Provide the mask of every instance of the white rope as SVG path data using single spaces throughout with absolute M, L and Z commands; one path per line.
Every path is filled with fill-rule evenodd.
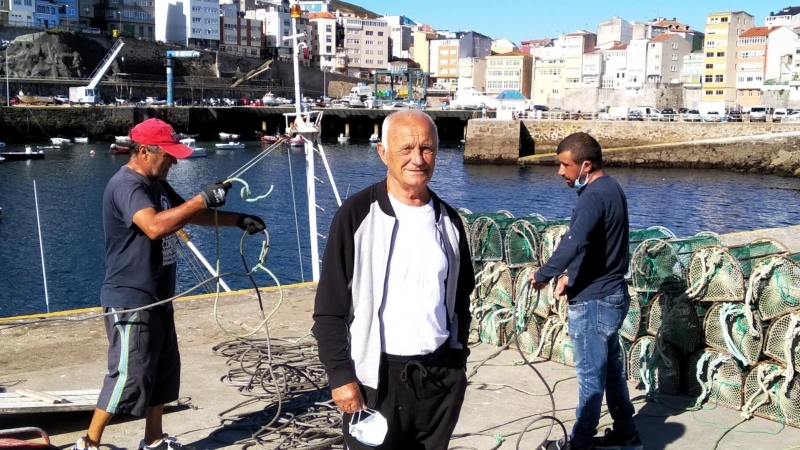
M 648 355 L 648 348 L 651 342 L 650 340 L 643 340 L 640 349 L 639 361 L 640 365 L 639 371 L 641 380 L 645 387 L 645 391 L 648 396 L 651 395 L 651 388 L 653 384 L 652 375 L 650 368 L 650 358 Z
M 277 148 L 281 145 L 287 141 L 282 138 L 258 154 L 253 158 L 231 174 L 226 178 L 238 178 L 248 171 Z
M 753 270 L 749 280 L 744 302 L 748 309 L 751 309 L 754 299 L 758 298 L 757 293 L 762 282 L 770 278 L 771 275 L 775 268 L 782 266 L 785 260 L 781 258 L 773 257 L 759 263 Z M 748 318 L 748 323 L 751 333 L 757 333 L 753 321 Z
M 532 356 L 539 356 L 546 345 L 551 345 L 551 349 L 554 342 L 555 336 L 563 327 L 564 323 L 555 317 L 552 317 L 542 328 L 542 336 L 540 336 L 540 342 L 536 351 Z M 552 352 L 551 350 L 550 358 L 552 358 Z
M 723 364 L 730 360 L 726 355 L 721 354 L 709 363 L 707 370 L 703 372 L 703 363 L 711 358 L 712 354 L 707 351 L 701 357 L 696 367 L 696 376 L 702 390 L 701 394 L 695 403 L 694 408 L 698 408 L 705 400 L 710 393 L 718 368 Z M 705 375 L 705 381 L 703 381 L 701 375 Z
M 745 305 L 737 303 L 725 303 L 720 307 L 719 316 L 719 321 L 720 331 L 723 337 L 726 347 L 733 357 L 740 361 L 745 366 L 750 366 L 757 361 L 752 361 L 744 355 L 734 342 L 728 327 L 728 318 L 732 316 L 737 316 L 741 315 L 748 316 L 747 312 L 749 309 Z M 734 319 L 732 329 L 736 324 L 736 320 Z
M 772 364 L 763 364 L 757 367 L 757 373 L 756 373 L 759 390 L 746 400 L 741 412 L 740 417 L 745 420 L 752 418 L 754 412 L 769 401 L 771 397 L 769 390 L 769 384 L 773 382 L 778 376 L 782 375 L 783 372 L 779 370 L 775 370 L 767 375 L 766 370 L 772 370 Z M 753 403 L 761 394 L 765 397 L 753 406 Z
M 691 298 L 694 299 L 704 292 L 711 280 L 718 266 L 721 265 L 725 251 L 722 247 L 705 247 L 698 250 L 695 254 L 700 259 L 701 265 L 701 272 L 699 280 L 695 283 L 691 284 L 685 293 Z
M 781 387 L 781 393 L 786 397 L 788 397 L 788 390 L 795 373 L 794 362 L 794 345 L 795 341 L 800 335 L 800 313 L 792 313 L 790 316 L 790 320 L 785 337 L 783 350 L 785 355 L 786 364 L 786 368 L 784 372 L 784 381 Z

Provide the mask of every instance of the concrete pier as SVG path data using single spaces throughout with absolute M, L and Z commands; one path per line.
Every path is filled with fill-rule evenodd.
M 82 322 L 35 323 L 13 328 L 0 327 L 0 392 L 25 388 L 39 390 L 98 389 L 106 370 L 106 339 L 100 318 Z M 164 419 L 165 431 L 180 437 L 181 442 L 204 448 L 241 448 L 237 446 L 225 446 L 208 438 L 211 432 L 222 428 L 217 415 L 245 399 L 234 388 L 222 385 L 220 379 L 228 370 L 225 360 L 212 354 L 211 347 L 229 338 L 213 324 L 213 298 L 203 295 L 175 302 L 177 327 L 183 362 L 181 395 L 189 406 L 167 410 Z M 531 370 L 516 364 L 520 356 L 514 351 L 505 351 L 480 369 L 470 382 L 456 434 L 484 432 L 452 441 L 451 446 L 467 446 L 479 449 L 496 448 L 495 436 L 506 435 L 500 449 L 515 449 L 517 434 L 536 414 L 549 413 L 550 404 L 543 387 Z M 739 412 L 710 404 L 702 411 L 681 413 L 673 408 L 689 407 L 689 400 L 679 397 L 666 397 L 660 404 L 645 400 L 641 389 L 629 383 L 637 411 L 635 419 L 646 449 L 710 449 L 723 432 L 740 421 Z M 718 449 L 774 450 L 790 448 L 800 442 L 800 430 L 755 417 L 739 426 L 722 440 Z M 308 334 L 316 287 L 309 283 L 286 289 L 282 306 L 269 324 L 272 337 L 296 338 Z M 70 445 L 83 435 L 91 417 L 89 412 L 0 416 L 3 427 L 38 426 L 49 432 L 54 444 L 63 448 Z M 552 386 L 559 380 L 554 393 L 558 416 L 571 428 L 577 402 L 577 387 L 573 369 L 552 362 L 538 362 L 536 366 Z M 241 291 L 221 296 L 219 315 L 222 324 L 232 331 L 242 333 L 255 327 L 260 316 L 253 291 Z M 113 448 L 135 448 L 142 436 L 144 422 L 116 416 L 104 435 L 104 444 Z M 728 245 L 747 242 L 763 237 L 773 237 L 787 245 L 792 252 L 800 252 L 800 226 L 752 231 L 721 236 Z M 467 372 L 495 352 L 495 347 L 479 345 L 472 350 Z M 527 432 L 520 448 L 530 449 L 544 437 L 543 429 Z M 264 308 L 269 311 L 277 304 L 278 296 L 276 289 L 264 291 Z M 601 429 L 611 421 L 605 415 L 601 420 Z M 252 410 L 258 410 L 267 405 L 257 403 Z M 0 319 L 0 326 L 15 320 Z M 246 437 L 233 432 L 229 438 Z

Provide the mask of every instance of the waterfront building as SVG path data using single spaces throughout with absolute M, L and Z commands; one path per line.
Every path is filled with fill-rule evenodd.
M 791 78 L 791 63 L 795 55 L 798 37 L 787 25 L 778 27 L 754 27 L 747 30 L 738 37 L 736 52 L 736 103 L 745 108 L 756 105 L 761 104 L 760 96 L 765 85 L 775 85 L 788 84 Z
M 368 74 L 375 70 L 388 70 L 390 51 L 389 41 L 390 29 L 387 22 L 379 20 L 368 20 L 351 17 L 340 17 L 339 22 L 344 30 L 344 48 L 346 68 L 344 72 L 351 76 L 369 78 Z
M 626 86 L 628 44 L 616 43 L 610 46 L 607 43 L 601 50 L 602 56 L 604 60 L 604 71 L 601 77 L 601 88 L 608 89 L 624 89 Z
M 95 0 L 78 0 L 78 28 L 97 28 L 96 17 L 96 7 L 100 4 Z
M 94 8 L 97 13 L 95 27 L 102 29 L 111 34 L 116 30 L 120 30 L 124 34 L 131 36 L 137 36 L 149 39 L 157 39 L 155 29 L 155 18 L 156 6 L 160 6 L 165 11 L 169 9 L 174 15 L 174 9 L 177 5 L 189 3 L 176 0 L 129 0 L 125 1 L 119 0 L 103 0 L 102 3 L 96 4 Z M 168 9 L 167 4 L 172 5 Z
M 429 26 L 423 24 L 420 29 L 413 31 L 413 42 L 409 50 L 409 57 L 418 64 L 423 72 L 430 72 L 430 41 L 437 38 L 438 34 Z
M 192 0 L 188 1 L 174 0 L 157 0 L 155 7 L 155 40 L 191 47 L 215 50 L 219 49 L 220 35 L 220 7 L 219 0 Z
M 553 39 L 545 38 L 546 39 L 541 39 L 522 41 L 520 47 L 520 51 L 524 53 L 529 53 L 535 56 L 536 58 L 535 51 L 538 48 L 545 47 L 553 44 Z
M 342 46 L 343 30 L 338 24 L 335 16 L 329 12 L 313 12 L 309 13 L 309 20 L 312 32 L 312 42 L 311 65 L 329 71 L 333 70 L 336 65 L 336 53 L 338 48 Z
M 486 86 L 486 93 L 490 95 L 496 95 L 505 90 L 512 90 L 521 91 L 526 98 L 529 98 L 531 90 L 531 83 L 533 63 L 533 56 L 529 54 L 518 51 L 512 51 L 506 53 L 488 56 L 486 58 L 486 74 L 485 78 Z
M 604 61 L 602 57 L 602 53 L 598 50 L 594 50 L 584 54 L 583 57 L 582 82 L 582 87 L 587 88 L 599 88 L 601 78 L 604 68 Z
M 616 16 L 608 20 L 602 22 L 598 25 L 597 38 L 597 46 L 615 42 L 626 44 L 630 42 L 633 36 L 633 25 L 629 22 Z
M 498 39 L 492 40 L 490 49 L 492 53 L 506 53 L 514 51 L 521 51 L 513 42 L 506 38 L 500 38 Z M 524 53 L 529 53 L 528 51 Z
M 724 101 L 729 108 L 734 106 L 737 98 L 736 87 L 736 68 L 735 59 L 738 37 L 746 31 L 754 26 L 754 16 L 742 11 L 712 13 L 707 16 L 705 32 L 705 60 L 702 101 Z
M 657 18 L 651 21 L 639 22 L 631 22 L 632 26 L 632 36 L 631 40 L 649 40 L 657 37 L 667 32 L 667 27 L 663 25 L 657 24 L 664 18 Z
M 438 37 L 429 41 L 430 48 L 429 52 L 430 56 L 429 70 L 432 77 L 436 77 L 441 84 L 455 84 L 459 76 L 459 59 L 468 57 L 483 58 L 491 56 L 491 39 L 484 35 L 473 31 L 451 32 L 444 31 L 439 33 Z
M 765 18 L 764 26 L 769 27 L 787 27 L 795 32 L 800 32 L 800 6 L 796 6 L 792 7 L 786 7 L 777 12 L 770 12 L 770 15 Z
M 644 87 L 647 68 L 648 50 L 650 40 L 646 39 L 631 40 L 626 49 L 626 59 L 624 75 L 624 81 L 619 87 L 615 84 L 614 88 L 623 87 L 627 89 L 640 89 Z
M 396 58 L 403 59 L 410 59 L 410 49 L 413 44 L 413 37 L 414 31 L 419 30 L 421 26 L 413 20 L 403 15 L 396 15 L 394 16 L 385 16 L 379 17 L 379 20 L 386 21 L 391 29 L 390 36 L 390 59 Z
M 683 61 L 682 69 L 680 72 L 680 79 L 683 84 L 684 89 L 700 89 L 702 86 L 702 81 L 704 69 L 704 62 L 705 54 L 701 49 L 684 56 Z
M 689 41 L 677 34 L 671 33 L 667 33 L 652 39 L 648 42 L 646 70 L 646 83 L 679 83 L 684 57 L 690 54 L 692 45 Z
M 565 94 L 564 82 L 565 78 L 563 74 L 565 70 L 564 48 L 560 39 L 554 39 L 547 45 L 534 48 L 534 54 L 532 98 L 534 104 L 547 105 L 552 101 L 563 99 Z
M 800 101 L 800 41 L 795 46 L 791 67 L 791 77 L 789 83 L 790 86 L 789 91 L 789 100 L 795 103 Z
M 290 5 L 288 0 L 270 0 L 259 2 L 257 8 L 245 10 L 245 18 L 258 20 L 262 22 L 264 39 L 264 57 L 268 59 L 273 59 L 277 58 L 286 59 L 291 59 L 291 41 L 283 41 L 283 37 L 291 35 L 291 24 Z
M 564 61 L 564 71 L 562 75 L 565 78 L 564 83 L 564 89 L 576 89 L 582 87 L 583 56 L 585 52 L 594 51 L 597 44 L 597 35 L 593 33 L 583 30 L 579 30 L 575 32 L 566 34 L 558 39 L 563 43 L 564 49 L 563 53 Z
M 692 51 L 702 50 L 703 40 L 704 35 L 700 31 L 692 30 L 690 26 L 682 23 L 675 18 L 670 20 L 660 17 L 648 22 L 634 23 L 634 35 L 633 39 L 652 39 L 657 37 L 662 34 L 669 33 L 676 34 L 688 40 L 692 45 Z
M 34 21 L 35 7 L 34 0 L 4 0 L 9 2 L 8 25 L 10 26 L 27 27 L 31 27 L 35 25 Z
M 479 91 L 486 92 L 486 76 L 487 60 L 484 58 L 467 57 L 469 58 L 459 58 L 459 66 L 458 87 L 471 87 Z
M 245 57 L 257 58 L 260 57 L 262 49 L 263 25 L 260 20 L 243 18 L 238 14 L 238 10 L 235 8 L 223 8 L 223 13 L 220 17 L 220 37 L 219 52 Z
M 34 23 L 36 27 L 48 29 L 57 28 L 59 25 L 59 7 L 55 0 L 35 0 L 35 6 Z
M 73 28 L 77 27 L 78 21 L 78 4 L 77 0 L 58 0 L 57 3 L 58 7 L 59 27 L 66 28 Z M 155 0 L 147 0 L 148 4 Z

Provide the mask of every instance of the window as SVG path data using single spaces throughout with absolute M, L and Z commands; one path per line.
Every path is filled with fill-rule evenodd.
M 218 8 L 210 7 L 205 7 L 204 10 L 205 13 L 213 14 L 217 14 L 218 12 Z
M 346 34 L 356 35 L 360 34 L 360 30 L 356 29 L 347 29 Z
M 706 64 L 705 67 L 707 69 L 713 69 L 714 65 L 712 64 Z
M 559 93 L 559 89 L 553 89 L 552 92 L 553 94 L 557 94 Z
M 203 20 L 199 17 L 193 17 L 192 20 L 193 23 L 199 23 Z M 226 24 L 225 27 L 227 28 L 232 25 Z
M 728 22 L 729 17 L 722 17 L 720 21 L 720 22 L 724 23 Z
M 748 51 L 742 51 L 738 52 L 738 58 L 743 59 L 760 58 L 764 56 L 764 51 L 762 50 L 750 50 Z M 799 50 L 797 54 L 800 54 Z
M 714 83 L 720 83 L 724 82 L 724 75 L 715 75 Z
M 717 95 L 724 95 L 724 91 L 722 90 L 716 90 L 715 93 Z
M 675 66 L 671 66 L 670 69 L 671 72 L 677 72 L 677 67 Z
M 328 24 L 330 25 L 326 25 L 326 32 L 332 32 L 332 25 Z
M 200 28 L 192 28 L 192 34 L 202 34 L 202 29 Z
M 360 40 L 358 39 L 346 39 L 346 43 L 349 44 L 360 44 Z
M 326 41 L 327 43 L 331 43 L 332 41 L 332 36 L 330 35 L 326 35 Z
M 654 67 L 653 65 L 653 70 L 654 70 L 658 71 L 660 68 L 660 66 L 659 65 L 655 65 Z
M 331 53 L 332 51 L 332 47 L 330 46 L 326 46 L 326 53 Z
M 671 56 L 671 60 L 673 61 L 677 61 L 678 59 L 678 55 L 676 54 L 672 54 Z
M 290 20 L 286 19 L 283 22 L 284 26 L 290 26 Z
M 373 50 L 365 50 L 365 53 L 368 54 L 373 54 Z
M 375 33 L 372 32 L 374 31 L 369 30 L 365 31 L 365 34 L 369 36 L 371 36 Z
M 195 12 L 200 12 L 202 9 L 202 7 L 198 6 L 192 6 L 192 11 Z
M 714 56 L 714 52 L 706 52 L 706 57 L 712 57 Z
M 738 46 L 749 45 L 761 45 L 766 44 L 766 36 L 756 36 L 752 37 L 738 38 Z
M 672 45 L 672 49 L 678 49 L 678 45 L 677 43 L 673 43 Z
M 725 57 L 725 52 L 717 52 L 716 55 L 716 57 Z
M 372 40 L 365 40 L 365 45 L 374 45 L 374 41 Z
M 658 54 L 655 54 L 655 59 L 660 59 L 660 56 L 662 55 Z
M 219 30 L 217 29 L 206 29 L 206 35 L 217 35 L 219 34 Z
M 709 83 L 713 82 L 713 76 L 711 75 L 705 75 L 704 80 L 704 82 Z
M 219 23 L 219 19 L 215 18 L 206 18 L 205 21 L 206 24 L 217 24 Z
M 751 90 L 748 91 L 748 96 L 751 97 L 752 97 L 752 95 L 753 91 Z
M 384 36 L 384 32 L 380 31 L 376 34 L 379 36 Z
M 713 90 L 706 90 L 705 93 L 707 95 L 713 95 Z
M 382 55 L 384 54 L 383 50 L 378 50 L 377 53 L 378 55 Z

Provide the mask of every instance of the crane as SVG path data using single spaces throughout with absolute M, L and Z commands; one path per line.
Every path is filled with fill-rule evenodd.
M 166 61 L 165 61 L 167 81 L 167 106 L 174 106 L 174 79 L 173 75 L 174 59 L 197 59 L 201 56 L 199 51 L 187 50 L 166 50 Z
M 97 67 L 91 77 L 90 82 L 87 86 L 69 88 L 69 100 L 71 103 L 84 104 L 96 104 L 99 100 L 99 90 L 97 86 L 106 74 L 124 44 L 123 40 L 119 38 L 106 55 L 102 62 Z

